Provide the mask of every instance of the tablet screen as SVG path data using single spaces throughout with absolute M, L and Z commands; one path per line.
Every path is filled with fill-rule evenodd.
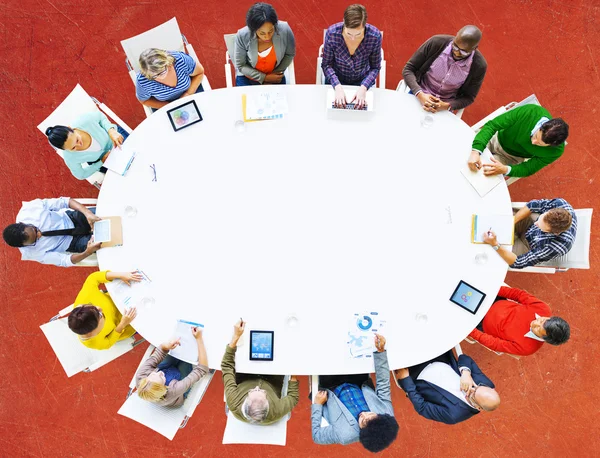
M 273 355 L 274 331 L 250 331 L 250 338 L 251 342 L 250 349 L 250 360 L 259 361 L 273 361 Z
M 457 305 L 475 315 L 486 295 L 464 281 L 460 281 L 457 287 L 451 297 L 450 300 Z

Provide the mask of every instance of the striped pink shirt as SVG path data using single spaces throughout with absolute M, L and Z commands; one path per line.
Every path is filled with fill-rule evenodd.
M 455 98 L 459 89 L 464 83 L 469 73 L 475 52 L 473 52 L 465 59 L 456 61 L 452 55 L 452 42 L 450 42 L 440 55 L 436 58 L 427 72 L 423 77 L 420 84 L 423 91 L 439 98 L 443 101 L 447 102 Z

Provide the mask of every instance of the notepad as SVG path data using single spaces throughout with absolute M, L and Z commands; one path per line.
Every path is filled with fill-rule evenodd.
M 178 320 L 176 328 L 173 337 L 180 339 L 180 345 L 177 347 L 169 351 L 169 354 L 180 360 L 190 362 L 194 364 L 198 364 L 198 345 L 196 340 L 192 333 L 191 329 L 194 327 L 199 327 L 204 328 L 203 324 L 193 322 L 184 320 Z
M 288 113 L 287 96 L 282 92 L 253 92 L 251 93 L 242 95 L 242 103 L 243 117 L 245 122 L 277 119 L 282 118 L 284 114 Z
M 460 171 L 462 174 L 469 182 L 482 198 L 504 180 L 502 175 L 485 176 L 483 171 L 483 167 L 475 172 L 471 171 L 466 161 L 465 161 Z M 488 164 L 492 162 L 491 159 L 492 156 L 487 147 L 482 154 L 481 159 L 483 164 Z
M 484 243 L 483 238 L 484 234 L 490 230 L 495 233 L 499 244 L 508 245 L 514 245 L 514 219 L 512 215 L 472 215 L 472 227 L 471 242 L 480 244 Z
M 135 158 L 136 153 L 127 148 L 123 145 L 124 146 L 113 148 L 110 153 L 103 165 L 108 169 L 122 176 L 126 174 Z

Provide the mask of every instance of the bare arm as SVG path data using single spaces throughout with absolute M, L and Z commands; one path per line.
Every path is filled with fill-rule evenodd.
M 522 207 L 524 208 L 519 209 L 517 213 L 514 216 L 514 223 L 516 224 L 521 221 L 525 219 L 529 216 L 531 215 L 531 213 L 530 209 L 526 206 Z
M 161 108 L 171 102 L 169 101 L 160 101 L 154 98 L 155 97 L 151 97 L 145 101 L 141 101 L 142 105 L 157 109 Z
M 181 98 L 190 95 L 194 94 L 202 82 L 204 75 L 204 68 L 200 63 L 196 61 L 196 65 L 194 71 L 190 74 L 191 80 L 190 86 L 187 91 L 186 91 L 179 97 Z

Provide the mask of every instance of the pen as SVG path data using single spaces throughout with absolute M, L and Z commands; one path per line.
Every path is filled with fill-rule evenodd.
M 244 323 L 242 318 L 240 316 L 240 325 L 243 325 Z
M 487 233 L 490 237 L 492 233 L 492 227 L 490 227 Z

